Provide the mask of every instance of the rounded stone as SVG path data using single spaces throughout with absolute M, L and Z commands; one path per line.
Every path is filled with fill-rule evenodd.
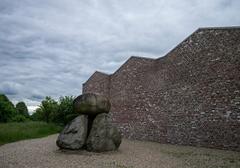
M 79 149 L 81 149 L 84 145 L 86 141 L 87 137 L 88 129 L 88 116 L 86 115 L 81 115 L 77 117 L 72 121 L 68 124 L 67 124 L 63 130 L 59 135 L 57 140 L 56 143 L 59 148 L 76 150 Z
M 110 151 L 117 150 L 119 147 L 121 143 L 121 139 L 122 139 L 121 135 L 116 126 L 114 126 L 111 122 L 111 120 L 108 114 L 105 113 L 97 115 L 93 122 L 92 127 L 90 131 L 90 133 L 87 139 L 86 146 L 88 151 L 99 152 Z
M 74 111 L 80 114 L 94 115 L 102 113 L 108 113 L 110 110 L 111 105 L 108 99 L 105 97 L 95 94 L 91 93 L 87 93 L 79 96 L 73 101 L 73 105 Z

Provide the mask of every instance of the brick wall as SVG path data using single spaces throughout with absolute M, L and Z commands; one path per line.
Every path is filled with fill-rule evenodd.
M 158 59 L 152 59 L 140 57 L 132 57 L 123 64 L 115 73 L 108 75 L 98 72 L 94 73 L 90 78 L 83 86 L 83 93 L 89 92 L 102 94 L 110 99 L 112 106 L 111 111 L 113 120 L 119 127 L 126 138 L 155 141 L 163 143 L 167 143 L 211 147 L 223 149 L 240 150 L 240 28 L 203 28 L 196 31 L 165 56 Z

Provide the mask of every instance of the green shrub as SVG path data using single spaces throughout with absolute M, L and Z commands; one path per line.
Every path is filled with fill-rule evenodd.
M 17 115 L 12 118 L 13 123 L 14 122 L 23 122 L 27 121 L 27 118 L 24 116 L 20 114 Z
M 34 113 L 30 116 L 31 120 L 36 121 L 44 121 L 44 115 L 41 108 L 37 108 Z
M 52 114 L 56 113 L 58 109 L 58 105 L 57 101 L 56 101 L 50 97 L 48 95 L 41 103 L 39 107 L 36 111 L 35 113 L 39 113 L 35 115 L 37 116 L 35 117 L 40 117 L 36 119 L 39 120 L 41 120 L 46 122 L 49 123 L 47 122 L 52 122 L 51 115 L 52 117 Z
M 77 116 L 79 115 L 75 113 L 74 114 L 73 107 L 73 103 L 74 97 L 72 96 L 66 96 L 64 97 L 60 97 L 59 99 L 58 110 L 54 113 L 52 113 L 52 122 L 59 123 L 64 125 L 71 121 L 73 119 Z
M 69 114 L 68 116 L 67 114 L 64 124 L 70 123 L 69 122 L 71 121 L 79 115 L 80 114 Z

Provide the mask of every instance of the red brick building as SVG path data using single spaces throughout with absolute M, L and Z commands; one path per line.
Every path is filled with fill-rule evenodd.
M 113 120 L 119 127 L 126 138 L 155 141 L 165 143 L 212 147 L 216 148 L 236 150 L 240 151 L 240 27 L 232 27 L 228 28 L 201 28 L 197 30 L 162 58 L 154 59 L 139 57 L 130 57 L 117 71 L 110 75 L 96 71 L 83 85 L 83 93 L 96 93 L 101 94 L 109 98 L 112 104 L 111 111 Z

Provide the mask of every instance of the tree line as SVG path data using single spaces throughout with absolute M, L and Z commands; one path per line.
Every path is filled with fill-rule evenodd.
M 14 104 L 10 101 L 6 95 L 2 94 L 0 94 L 0 122 L 22 122 L 31 120 L 34 121 L 42 121 L 56 123 L 61 125 L 65 125 L 79 114 L 75 113 L 74 113 L 72 104 L 75 97 L 71 96 L 60 97 L 57 101 L 52 98 L 48 96 L 43 100 L 39 106 L 32 115 L 29 115 L 29 113 L 26 104 L 23 102 L 18 102 L 15 107 Z

